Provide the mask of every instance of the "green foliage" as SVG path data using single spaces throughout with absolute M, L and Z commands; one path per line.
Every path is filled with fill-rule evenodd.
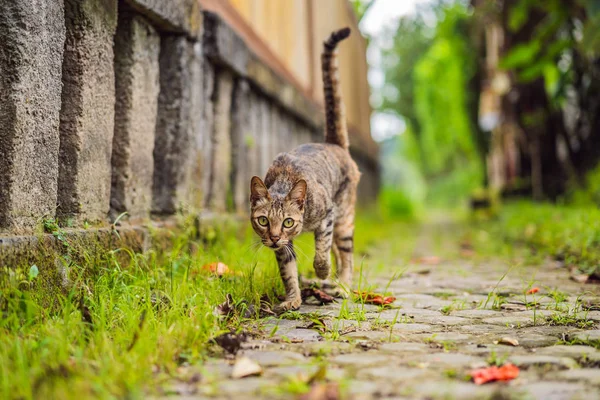
M 384 188 L 379 195 L 379 202 L 381 213 L 387 217 L 385 218 L 402 218 L 413 217 L 415 214 L 414 203 L 406 195 L 403 191 L 397 190 L 390 188 Z
M 422 128 L 420 140 L 424 155 L 427 155 L 427 167 L 426 172 L 429 176 L 450 175 L 457 171 L 468 171 L 469 181 L 478 184 L 481 180 L 481 168 L 476 148 L 472 140 L 473 136 L 468 113 L 467 86 L 475 70 L 475 61 L 463 31 L 468 16 L 462 7 L 455 6 L 445 10 L 444 19 L 438 23 L 436 35 L 431 46 L 416 66 L 415 71 L 415 108 Z
M 375 2 L 375 0 L 350 0 L 350 2 L 359 22 L 360 22 L 368 10 Z
M 596 207 L 600 206 L 600 165 L 590 171 L 586 176 L 584 184 L 582 188 L 578 188 L 572 192 L 568 198 L 570 202 L 576 205 L 584 207 Z
M 387 87 L 383 91 L 382 111 L 398 113 L 407 123 L 407 130 L 397 139 L 400 143 L 398 152 L 395 156 L 397 165 L 401 165 L 404 171 L 406 161 L 418 166 L 418 176 L 403 172 L 403 182 L 411 179 L 417 182 L 425 180 L 427 187 L 427 200 L 438 205 L 454 204 L 469 195 L 472 190 L 482 184 L 483 172 L 479 151 L 474 142 L 474 125 L 469 112 L 472 96 L 479 95 L 468 91 L 469 83 L 476 71 L 476 53 L 471 46 L 468 34 L 468 25 L 471 17 L 465 7 L 458 3 L 441 2 L 432 9 L 439 20 L 433 30 L 425 21 L 424 15 L 419 13 L 400 19 L 392 47 L 384 52 L 384 66 Z M 406 193 L 412 193 L 408 184 L 395 181 L 395 187 L 400 187 Z M 424 197 L 410 195 L 412 202 L 422 201 Z M 403 203 L 407 196 L 400 195 L 399 203 Z M 391 164 L 384 161 L 384 168 L 389 168 Z M 389 190 L 384 196 L 392 196 Z

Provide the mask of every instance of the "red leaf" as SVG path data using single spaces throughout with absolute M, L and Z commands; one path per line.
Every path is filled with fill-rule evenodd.
M 539 292 L 540 289 L 538 287 L 534 287 L 530 289 L 527 292 L 527 294 L 533 294 Z
M 514 365 L 509 363 L 504 365 L 500 367 L 495 366 L 473 370 L 470 374 L 475 384 L 479 385 L 490 382 L 495 381 L 509 381 L 518 377 L 519 373 L 519 368 Z

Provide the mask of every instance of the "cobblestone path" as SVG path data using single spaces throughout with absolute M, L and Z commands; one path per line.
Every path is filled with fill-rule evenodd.
M 199 368 L 202 379 L 202 385 L 179 382 L 178 393 L 194 393 L 192 398 L 295 398 L 320 367 L 325 364 L 327 380 L 340 382 L 341 398 L 358 399 L 384 398 L 407 399 L 589 399 L 600 398 L 600 350 L 595 349 L 600 343 L 600 287 L 593 284 L 580 284 L 570 280 L 567 268 L 550 260 L 533 266 L 513 266 L 502 260 L 475 261 L 465 250 L 463 257 L 447 259 L 425 258 L 401 267 L 380 268 L 380 272 L 363 271 L 362 285 L 371 285 L 375 290 L 390 292 L 397 298 L 392 308 L 382 310 L 378 306 L 356 303 L 349 300 L 321 306 L 304 304 L 299 312 L 289 313 L 282 318 L 269 318 L 251 324 L 251 329 L 259 329 L 264 335 L 245 342 L 236 356 L 217 355 Z M 468 377 L 471 369 L 510 362 L 520 367 L 520 376 L 513 381 L 476 385 Z M 232 379 L 233 363 L 245 356 L 260 366 L 262 375 Z M 417 255 L 428 255 L 432 246 L 425 231 L 416 246 Z M 380 243 L 378 251 L 385 248 L 394 260 L 394 242 Z M 538 293 L 527 294 L 528 290 L 538 287 Z M 333 398 L 322 392 L 320 399 Z

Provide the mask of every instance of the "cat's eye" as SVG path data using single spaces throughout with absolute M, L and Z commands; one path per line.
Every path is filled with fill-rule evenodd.
M 262 216 L 258 218 L 258 221 L 259 225 L 263 226 L 267 226 L 268 224 L 268 219 L 264 216 Z
M 283 221 L 283 225 L 285 228 L 289 228 L 293 226 L 294 224 L 294 220 L 291 218 L 287 218 Z

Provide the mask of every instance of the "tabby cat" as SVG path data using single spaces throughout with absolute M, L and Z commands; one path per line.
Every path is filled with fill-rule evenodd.
M 350 29 L 346 28 L 332 33 L 324 45 L 322 59 L 326 120 L 325 143 L 304 144 L 287 153 L 279 154 L 267 172 L 264 182 L 258 177 L 254 176 L 251 181 L 251 222 L 254 230 L 260 237 L 264 245 L 274 250 L 286 292 L 286 299 L 276 308 L 279 312 L 298 309 L 302 302 L 299 286 L 295 252 L 292 241 L 301 232 L 314 232 L 315 248 L 314 268 L 318 278 L 325 279 L 330 275 L 332 249 L 336 260 L 338 282 L 347 287 L 351 284 L 353 269 L 353 242 L 356 193 L 360 175 L 359 171 L 349 152 L 349 144 L 344 111 L 338 79 L 335 50 L 338 43 L 350 35 Z

